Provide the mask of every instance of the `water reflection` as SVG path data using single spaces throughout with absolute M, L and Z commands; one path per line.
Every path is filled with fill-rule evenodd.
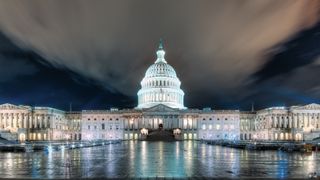
M 0 153 L 0 177 L 5 178 L 68 178 L 91 177 L 118 177 L 122 178 L 133 177 L 231 177 L 257 177 L 286 178 L 290 177 L 301 178 L 306 178 L 308 173 L 316 171 L 320 173 L 320 153 L 303 154 L 301 153 L 287 153 L 276 151 L 249 151 L 217 146 L 206 145 L 199 142 L 190 141 L 178 142 L 153 142 L 127 141 L 120 144 L 115 144 L 98 147 L 69 150 L 43 152 L 25 153 Z

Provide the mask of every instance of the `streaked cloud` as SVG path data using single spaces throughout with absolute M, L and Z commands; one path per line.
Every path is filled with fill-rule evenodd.
M 118 91 L 126 95 L 133 96 L 138 91 L 140 81 L 147 67 L 154 61 L 157 42 L 160 37 L 164 37 L 168 62 L 175 67 L 187 93 L 187 101 L 196 106 L 207 102 L 196 97 L 206 93 L 213 100 L 225 99 L 229 102 L 239 101 L 251 95 L 252 91 L 248 87 L 248 78 L 264 66 L 274 52 L 269 52 L 271 48 L 289 39 L 299 31 L 313 26 L 318 20 L 319 5 L 318 1 L 285 0 L 276 0 L 260 1 L 248 0 L 238 1 L 234 0 L 218 1 L 147 1 L 143 0 L 133 1 L 44 1 L 24 1 L 13 0 L 9 1 L 0 1 L 0 29 L 18 45 L 25 49 L 32 50 L 38 53 L 54 66 L 58 68 L 65 68 L 97 81 L 110 90 Z

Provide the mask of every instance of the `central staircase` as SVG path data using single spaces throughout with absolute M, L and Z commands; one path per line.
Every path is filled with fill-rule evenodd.
M 175 141 L 175 140 L 172 130 L 168 130 L 158 129 L 160 130 L 149 131 L 149 135 L 148 133 L 146 140 L 149 141 Z

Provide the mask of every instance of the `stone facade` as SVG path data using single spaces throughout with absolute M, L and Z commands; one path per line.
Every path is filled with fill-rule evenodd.
M 6 139 L 11 140 L 17 139 L 21 141 L 30 140 L 64 140 L 71 139 L 75 133 L 79 133 L 81 128 L 75 129 L 71 129 L 74 127 L 73 122 L 74 122 L 73 118 L 64 111 L 49 107 L 45 107 L 17 106 L 9 103 L 0 105 L 0 136 Z M 80 117 L 82 115 L 76 112 L 76 116 Z M 12 137 L 8 139 L 8 133 L 10 133 Z M 80 121 L 77 122 L 80 128 Z
M 126 109 L 120 110 L 116 109 L 104 110 L 85 110 L 78 112 L 67 112 L 53 108 L 45 107 L 18 106 L 11 104 L 2 104 L 0 107 L 0 133 L 1 137 L 9 140 L 35 140 L 39 141 L 48 140 L 95 140 L 102 139 L 106 140 L 125 139 L 140 139 L 149 132 L 159 129 L 160 125 L 165 130 L 169 130 L 177 133 L 182 140 L 190 139 L 221 140 L 264 140 L 279 141 L 277 140 L 292 141 L 311 140 L 320 136 L 320 105 L 316 104 L 311 104 L 303 106 L 279 107 L 274 107 L 252 112 L 245 112 L 237 110 L 212 110 L 207 108 L 202 110 L 196 109 L 176 109 L 160 104 L 150 108 L 144 109 Z
M 320 136 L 320 105 L 316 104 L 311 104 L 303 106 L 279 107 L 274 107 L 268 108 L 252 113 L 242 113 L 241 117 L 241 132 L 240 139 L 247 140 L 270 140 L 274 141 L 279 140 L 286 140 L 288 141 L 293 140 L 297 141 L 304 140 L 311 140 Z

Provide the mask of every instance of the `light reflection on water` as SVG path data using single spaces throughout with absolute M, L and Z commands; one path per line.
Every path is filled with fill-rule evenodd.
M 276 151 L 249 151 L 217 146 L 208 145 L 198 142 L 189 141 L 179 142 L 155 142 L 133 141 L 127 141 L 121 143 L 98 147 L 47 152 L 21 153 L 0 153 L 0 178 L 65 178 L 88 177 L 183 177 L 257 177 L 285 178 L 289 177 L 302 178 L 306 178 L 308 173 L 316 171 L 320 173 L 320 153 L 303 154 L 301 153 L 287 153 Z

